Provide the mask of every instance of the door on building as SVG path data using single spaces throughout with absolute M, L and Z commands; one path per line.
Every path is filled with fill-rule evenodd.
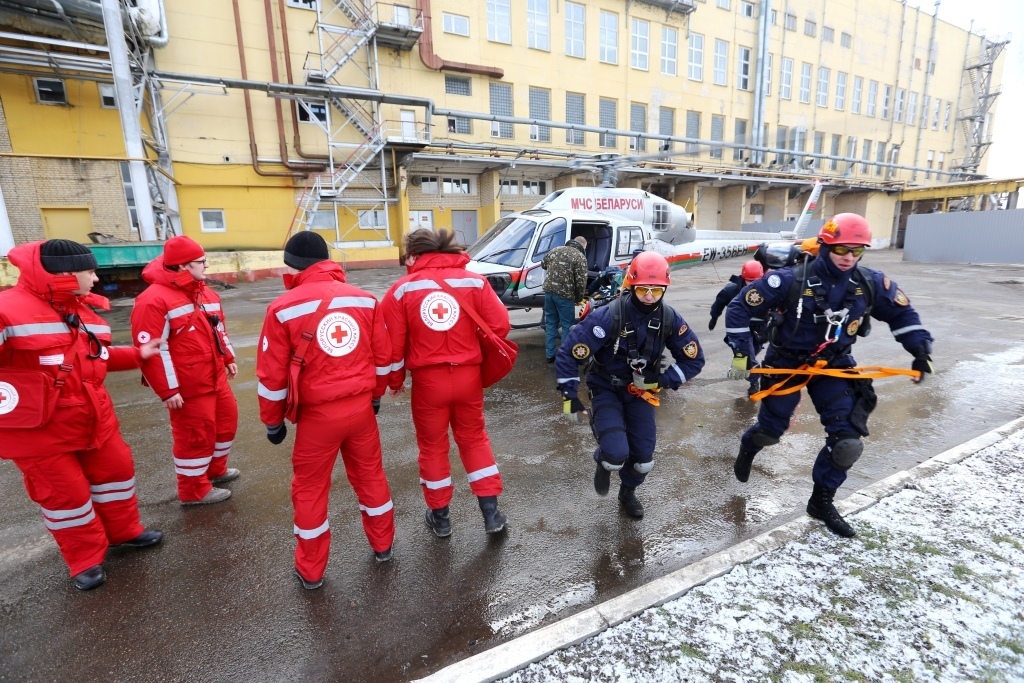
M 427 210 L 423 211 L 417 210 L 410 210 L 410 231 L 422 228 L 433 230 L 433 214 L 432 210 Z
M 452 210 L 452 221 L 453 231 L 457 242 L 464 246 L 468 246 L 472 244 L 477 240 L 478 234 L 477 210 Z
M 415 112 L 411 110 L 400 110 L 401 126 L 401 134 L 404 141 L 413 142 L 417 141 L 416 128 Z
M 410 10 L 408 6 L 400 5 L 396 4 L 394 7 L 393 17 L 395 25 L 404 26 L 411 26 L 410 15 Z
M 91 241 L 88 235 L 93 229 L 89 207 L 76 207 L 63 206 L 59 207 L 41 207 L 42 220 L 46 239 L 67 239 L 90 245 Z

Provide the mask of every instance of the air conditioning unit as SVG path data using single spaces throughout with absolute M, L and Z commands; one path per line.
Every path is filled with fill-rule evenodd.
M 640 138 L 638 137 L 629 137 L 629 151 L 636 151 L 639 147 L 639 142 Z
M 490 128 L 490 137 L 495 138 L 501 137 L 500 123 L 496 121 L 492 121 Z
M 529 139 L 532 141 L 539 141 L 539 125 L 530 125 L 529 130 Z

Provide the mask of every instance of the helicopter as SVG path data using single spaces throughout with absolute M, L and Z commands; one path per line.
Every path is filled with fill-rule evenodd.
M 626 269 L 637 251 L 654 251 L 665 256 L 673 270 L 694 267 L 730 258 L 751 256 L 760 248 L 787 249 L 800 239 L 820 196 L 822 184 L 816 179 L 807 203 L 792 231 L 780 232 L 697 231 L 693 226 L 693 215 L 683 207 L 641 189 L 614 188 L 607 181 L 596 187 L 577 187 L 558 190 L 548 195 L 531 209 L 504 216 L 467 249 L 471 260 L 468 269 L 485 277 L 509 310 L 543 308 L 545 271 L 541 266 L 542 259 L 551 249 L 564 245 L 577 236 L 587 239 L 586 254 L 588 273 L 591 280 L 610 268 Z M 537 326 L 540 322 L 513 326 L 519 328 Z

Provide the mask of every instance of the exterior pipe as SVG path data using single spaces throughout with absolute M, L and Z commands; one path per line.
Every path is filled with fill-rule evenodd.
M 755 85 L 754 106 L 752 119 L 751 142 L 756 145 L 761 146 L 765 144 L 763 128 L 765 101 L 766 96 L 764 90 L 768 43 L 769 39 L 768 20 L 771 9 L 771 0 L 762 0 L 761 13 L 758 24 L 758 40 L 757 71 L 755 75 Z M 755 163 L 763 163 L 763 156 L 759 151 L 751 161 Z
M 264 177 L 281 177 L 304 178 L 309 174 L 295 171 L 278 172 L 265 170 L 259 167 L 257 147 L 255 137 L 253 117 L 249 89 L 244 89 L 243 96 L 245 107 L 252 167 L 257 174 Z M 239 6 L 239 0 L 232 0 L 237 43 L 242 79 L 247 80 L 247 69 L 245 57 Z
M 285 0 L 278 0 L 279 11 L 282 33 L 282 44 L 283 48 L 287 83 L 294 84 L 293 78 L 286 13 Z M 330 160 L 328 155 L 306 153 L 302 150 L 298 116 L 298 105 L 293 99 L 290 104 L 293 133 L 293 145 L 298 156 L 302 158 L 325 161 Z
M 925 73 L 924 88 L 922 94 L 922 108 L 928 95 L 928 90 L 930 82 L 931 71 L 933 67 L 934 45 L 937 22 L 937 16 L 941 0 L 935 0 L 933 18 L 930 37 L 928 45 Z M 927 124 L 929 112 L 923 108 L 922 113 L 925 117 L 924 124 L 920 126 L 916 140 L 913 163 L 916 165 L 919 158 L 921 145 L 922 131 L 927 129 Z M 916 182 L 917 178 L 917 170 L 912 173 L 911 182 Z M 929 172 L 931 169 L 923 169 Z M 927 104 L 931 105 L 930 100 Z
M 504 70 L 498 67 L 493 67 L 446 60 L 442 58 L 433 51 L 431 10 L 430 0 L 419 0 L 419 6 L 422 13 L 424 30 L 419 42 L 419 54 L 421 61 L 427 68 L 437 71 L 443 70 L 475 74 L 500 79 L 504 77 Z

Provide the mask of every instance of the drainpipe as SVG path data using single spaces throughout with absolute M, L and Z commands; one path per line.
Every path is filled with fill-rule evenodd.
M 925 74 L 924 89 L 922 95 L 922 106 L 928 94 L 933 60 L 933 52 L 936 30 L 937 20 L 937 16 L 941 0 L 935 0 L 935 6 L 930 37 L 928 47 Z M 927 129 L 927 118 L 929 115 L 929 111 L 922 111 L 925 117 L 925 124 L 919 128 L 915 148 L 913 166 L 917 166 L 920 153 L 922 132 Z M 916 182 L 917 178 L 917 171 L 912 172 L 911 182 Z
M 754 106 L 752 120 L 751 140 L 755 146 L 764 146 L 766 142 L 763 138 L 763 128 L 765 101 L 764 85 L 769 37 L 768 19 L 771 9 L 771 0 L 762 0 L 761 9 L 758 25 L 758 48 L 757 61 L 758 67 L 755 77 L 755 83 Z M 758 151 L 750 154 L 752 163 L 763 164 L 765 153 Z
M 293 131 L 293 145 L 298 156 L 307 159 L 321 160 L 326 161 L 330 159 L 329 155 L 313 154 L 304 153 L 302 149 L 298 121 L 298 105 L 294 99 L 289 99 Z M 291 63 L 285 0 L 278 0 L 280 19 L 282 31 L 282 41 L 285 63 L 287 83 L 294 84 Z
M 248 90 L 244 90 L 243 95 L 247 122 L 250 152 L 254 171 L 259 175 L 265 177 L 280 177 L 305 178 L 309 174 L 296 171 L 287 171 L 283 172 L 267 171 L 259 167 L 250 95 Z M 232 0 L 237 43 L 242 79 L 247 81 L 247 70 L 241 24 L 239 5 L 239 0 Z M 287 162 L 286 157 L 281 162 Z M 107 2 L 113 0 L 103 0 Z
M 887 146 L 891 145 L 894 136 L 895 124 L 895 110 L 899 89 L 899 82 L 902 65 L 903 48 L 904 42 L 903 38 L 906 27 L 906 22 L 907 4 L 906 0 L 901 0 L 902 8 L 900 38 L 897 61 L 892 104 L 893 108 L 890 114 L 888 139 L 886 141 Z M 892 177 L 892 169 L 888 170 L 887 179 Z
M 424 30 L 419 42 L 419 54 L 421 61 L 427 68 L 437 71 L 444 70 L 481 75 L 498 79 L 503 78 L 504 72 L 502 68 L 445 60 L 433 52 L 431 9 L 430 0 L 419 0 L 420 10 L 423 16 L 423 22 Z

